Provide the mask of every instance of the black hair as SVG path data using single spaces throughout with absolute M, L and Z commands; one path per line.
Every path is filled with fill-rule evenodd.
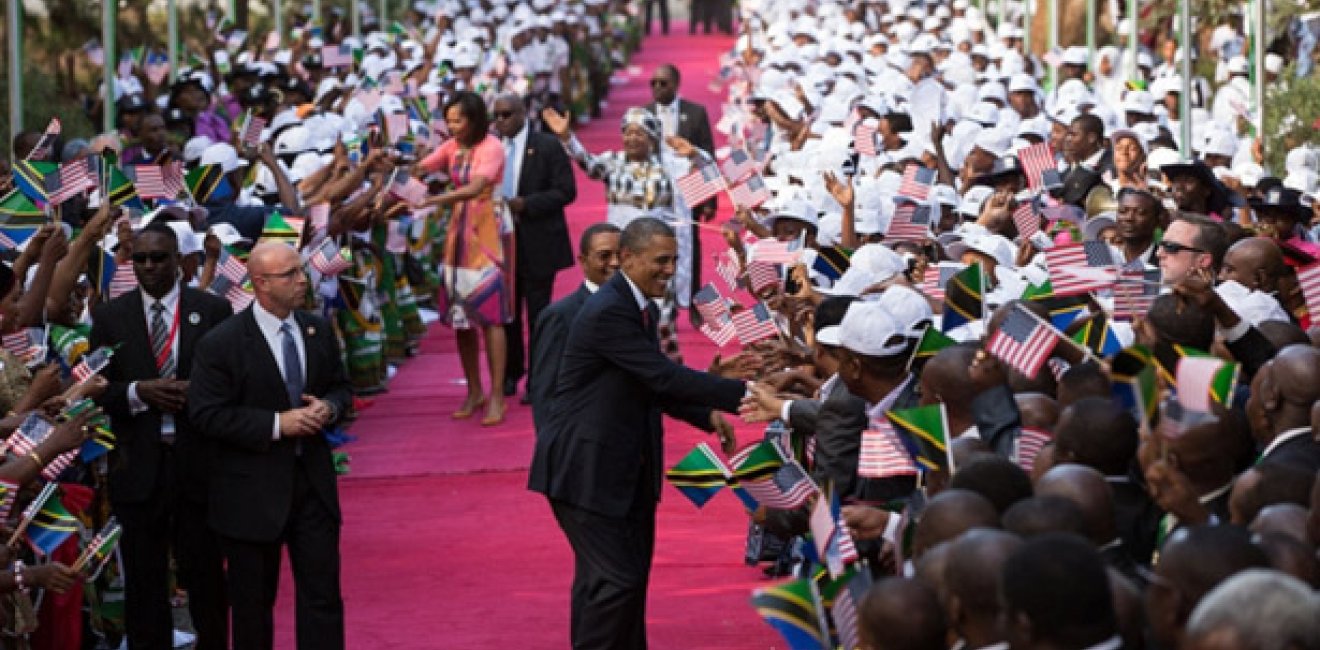
M 1253 521 L 1262 509 L 1272 505 L 1291 503 L 1306 507 L 1310 506 L 1310 494 L 1316 473 L 1296 466 L 1275 461 L 1266 461 L 1254 467 L 1254 471 L 1259 475 L 1259 479 L 1245 494 L 1242 503 L 1243 510 L 1242 514 L 1245 521 Z
M 1030 478 L 1023 469 L 1008 459 L 993 453 L 979 453 L 972 456 L 972 460 L 964 467 L 958 467 L 950 479 L 948 487 L 952 489 L 963 489 L 978 493 L 990 501 L 1001 515 L 1009 509 L 1014 503 L 1032 496 L 1033 490 Z
M 1108 397 L 1112 395 L 1112 383 L 1098 363 L 1088 361 L 1068 368 L 1058 380 L 1058 390 L 1061 394 L 1066 389 L 1075 401 L 1088 397 Z
M 465 119 L 471 123 L 471 133 L 475 134 L 475 139 L 471 142 L 461 143 L 467 145 L 474 145 L 481 141 L 486 136 L 490 126 L 490 117 L 484 100 L 478 95 L 469 91 L 461 91 L 454 96 L 445 106 L 444 116 L 456 105 Z
M 672 75 L 674 82 L 676 88 L 681 84 L 681 74 L 677 66 L 670 63 L 665 63 L 658 66 L 656 72 L 665 71 Z
M 836 326 L 840 324 L 849 307 L 858 299 L 852 296 L 832 296 L 824 299 L 816 308 L 814 314 L 814 325 L 817 331 L 832 326 Z
M 1126 474 L 1139 445 L 1138 424 L 1132 414 L 1125 410 L 1117 408 L 1111 398 L 1085 397 L 1066 407 L 1070 416 L 1064 424 L 1055 429 L 1056 446 L 1071 453 L 1073 458 L 1069 461 L 1090 467 L 1107 476 L 1120 476 Z
M 1032 538 L 1049 533 L 1068 533 L 1084 535 L 1086 530 L 1085 516 L 1080 507 L 1070 499 L 1055 495 L 1041 495 L 1018 501 L 1005 512 L 1002 518 L 1002 524 L 1005 530 L 1026 539 Z
M 1073 123 L 1079 126 L 1085 133 L 1094 135 L 1099 139 L 1103 139 L 1104 135 L 1104 125 L 1102 120 L 1094 114 L 1086 113 L 1075 118 Z
M 1181 301 L 1174 294 L 1162 294 L 1153 301 L 1146 320 L 1155 328 L 1160 338 L 1167 343 L 1189 346 L 1204 351 L 1208 350 L 1213 342 L 1215 327 L 1215 321 L 1212 314 L 1190 301 Z
M 620 250 L 627 250 L 635 252 L 639 252 L 647 248 L 654 237 L 668 237 L 672 238 L 676 236 L 673 228 L 661 220 L 653 217 L 640 217 L 629 223 L 622 231 L 620 243 Z
M 156 234 L 165 237 L 171 242 L 174 252 L 178 253 L 178 234 L 174 229 L 161 220 L 154 220 L 136 232 L 134 236 L 135 239 L 148 234 Z
M 580 238 L 578 250 L 581 255 L 587 255 L 591 241 L 596 235 L 604 233 L 620 233 L 621 229 L 612 223 L 604 222 L 589 225 L 583 232 Z
M 1088 647 L 1116 635 L 1117 629 L 1109 580 L 1104 562 L 1092 544 L 1081 536 L 1064 533 L 1049 533 L 1029 540 L 1007 559 L 1001 575 L 1001 591 L 1005 607 L 1009 614 L 1024 614 L 1030 621 L 1032 631 L 1037 640 L 1065 647 Z

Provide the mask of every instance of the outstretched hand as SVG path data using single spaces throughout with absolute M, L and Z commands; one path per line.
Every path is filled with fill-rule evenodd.
M 568 140 L 570 133 L 570 124 L 568 116 L 560 113 L 552 107 L 547 107 L 541 111 L 542 120 L 547 129 L 553 133 L 562 140 Z

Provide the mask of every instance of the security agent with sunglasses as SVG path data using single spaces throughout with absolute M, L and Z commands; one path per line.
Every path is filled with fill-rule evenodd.
M 494 126 L 505 148 L 506 162 L 501 192 L 515 220 L 516 251 L 515 314 L 513 321 L 505 325 L 507 348 L 504 393 L 508 397 L 516 393 L 518 381 L 525 373 L 530 377 L 523 402 L 529 402 L 532 394 L 530 356 L 525 353 L 523 323 L 525 318 L 529 330 L 533 329 L 540 313 L 550 304 L 556 272 L 573 265 L 573 258 L 565 215 L 565 207 L 576 199 L 577 191 L 571 164 L 563 147 L 553 134 L 533 130 L 528 120 L 523 98 L 509 92 L 496 98 L 493 107 Z M 527 340 L 533 340 L 536 332 L 528 331 Z
M 172 551 L 178 563 L 180 581 L 189 591 L 189 611 L 198 636 L 197 649 L 228 648 L 228 627 L 223 568 L 218 539 L 207 525 L 207 498 L 212 448 L 193 426 L 185 408 L 194 352 L 204 334 L 233 314 L 228 301 L 181 283 L 177 234 L 165 222 L 152 222 L 132 239 L 132 266 L 140 287 L 94 309 L 91 346 L 118 346 L 104 374 L 110 384 L 98 402 L 109 416 L 118 441 L 112 452 L 108 491 L 113 511 L 125 529 L 120 548 L 125 570 L 126 626 L 129 648 L 172 648 L 174 627 L 170 607 L 169 559 Z

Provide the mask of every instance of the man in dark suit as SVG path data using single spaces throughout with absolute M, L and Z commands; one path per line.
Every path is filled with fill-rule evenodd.
M 653 300 L 663 296 L 675 270 L 677 245 L 673 229 L 658 219 L 643 217 L 630 222 L 620 238 L 621 269 L 585 302 L 571 328 L 559 371 L 549 423 L 540 432 L 530 474 L 544 478 L 529 487 L 544 494 L 577 557 L 572 596 L 571 646 L 577 650 L 601 648 L 646 649 L 645 603 L 654 543 L 656 503 L 659 497 L 663 458 L 661 414 L 669 414 L 708 431 L 716 430 L 728 448 L 732 442 L 732 428 L 715 409 L 733 412 L 746 390 L 743 383 L 688 369 L 669 360 L 660 350 L 657 328 L 660 313 Z
M 1091 191 L 1102 185 L 1104 175 L 1114 173 L 1112 152 L 1104 140 L 1104 124 L 1096 115 L 1084 114 L 1073 120 L 1064 138 L 1064 154 L 1069 166 L 1062 176 L 1063 183 L 1062 198 L 1064 202 L 1084 207 Z
M 550 302 L 556 272 L 573 264 L 564 210 L 576 197 L 576 187 L 572 167 L 562 145 L 552 134 L 531 131 L 522 97 L 506 93 L 495 100 L 493 110 L 494 125 L 505 146 L 506 162 L 501 193 L 515 219 L 516 252 L 515 317 L 505 328 L 507 347 L 504 393 L 508 397 L 516 393 L 518 381 L 524 373 L 523 314 L 531 330 L 529 338 L 535 338 L 535 324 L 540 313 Z M 532 393 L 530 380 L 523 402 L 529 401 Z
M 581 235 L 578 260 L 585 279 L 576 291 L 542 311 L 535 324 L 530 346 L 532 357 L 530 385 L 535 391 L 532 402 L 534 424 L 538 430 L 547 423 L 550 410 L 550 400 L 570 326 L 588 297 L 593 294 L 618 270 L 620 229 L 613 224 L 604 222 L 590 225 Z
M 303 306 L 308 285 L 298 253 L 286 244 L 268 243 L 254 247 L 247 264 L 257 299 L 250 308 L 216 328 L 199 343 L 188 398 L 189 413 L 197 429 L 215 441 L 209 520 L 219 534 L 227 565 L 235 648 L 269 650 L 273 645 L 273 609 L 279 577 L 281 547 L 287 545 L 297 592 L 297 644 L 300 650 L 344 649 L 343 605 L 340 590 L 339 532 L 342 524 L 330 447 L 322 432 L 350 407 L 350 388 L 333 330 L 325 320 L 296 310 Z
M 1313 472 L 1320 470 L 1320 443 L 1316 443 L 1311 426 L 1311 408 L 1320 398 L 1320 350 L 1309 346 L 1295 344 L 1281 349 L 1274 358 L 1263 366 L 1252 380 L 1250 397 L 1247 402 L 1247 411 L 1254 437 L 1263 450 L 1258 460 L 1286 464 Z
M 673 64 L 661 64 L 655 71 L 651 81 L 653 102 L 646 107 L 660 119 L 664 137 L 677 135 L 708 154 L 714 154 L 714 145 L 712 132 L 706 109 L 702 105 L 679 98 L 678 94 L 681 78 L 678 70 Z M 700 231 L 695 223 L 690 226 L 692 230 L 692 259 L 682 261 L 692 266 L 691 283 L 694 291 L 701 286 L 701 266 Z M 713 198 L 697 206 L 691 206 L 693 221 L 708 221 L 714 218 L 718 207 L 717 199 Z M 695 309 L 691 313 L 694 325 L 698 322 Z
M 118 346 L 118 350 L 103 373 L 109 384 L 99 401 L 110 418 L 118 443 L 111 457 L 108 493 L 112 507 L 124 530 L 120 548 L 125 570 L 125 622 L 129 649 L 172 649 L 174 624 L 170 608 L 169 562 L 171 547 L 178 564 L 180 581 L 189 591 L 189 609 L 197 635 L 197 649 L 228 649 L 228 611 L 219 541 L 206 524 L 206 495 L 211 445 L 194 430 L 184 409 L 194 352 L 202 336 L 233 314 L 227 300 L 180 284 L 177 234 L 169 226 L 156 221 L 137 233 L 132 242 L 133 269 L 140 287 L 94 309 L 91 347 Z

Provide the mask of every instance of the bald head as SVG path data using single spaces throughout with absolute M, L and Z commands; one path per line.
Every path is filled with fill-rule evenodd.
M 1062 497 L 1072 501 L 1082 512 L 1085 522 L 1086 536 L 1097 545 L 1107 544 L 1115 538 L 1114 508 L 1112 491 L 1102 474 L 1092 468 L 1074 464 L 1062 464 L 1054 467 L 1040 478 L 1035 487 L 1037 495 Z
M 1241 240 L 1231 246 L 1226 253 L 1218 278 L 1222 281 L 1235 281 L 1250 289 L 1262 291 L 1268 293 L 1277 290 L 1277 279 L 1287 270 L 1281 250 L 1271 239 L 1262 237 L 1249 237 Z
M 1002 524 L 1005 530 L 1027 539 L 1048 533 L 1070 533 L 1086 537 L 1086 520 L 1081 508 L 1070 499 L 1049 494 L 1049 496 L 1036 496 L 1016 502 L 1002 517 Z
M 253 247 L 248 260 L 248 270 L 258 305 L 278 318 L 284 319 L 294 310 L 301 309 L 304 305 L 308 288 L 308 280 L 303 272 L 301 258 L 294 248 L 284 243 L 268 242 Z
M 967 490 L 951 489 L 942 492 L 930 500 L 917 525 L 914 540 L 914 556 L 918 558 L 928 549 L 957 537 L 968 530 L 979 527 L 998 528 L 999 518 L 994 506 L 989 500 L 979 494 Z
M 1031 428 L 1046 431 L 1053 431 L 1059 417 L 1060 412 L 1058 403 L 1048 395 L 1038 392 L 1015 393 L 1014 398 L 1019 410 L 1023 428 Z
M 250 251 L 247 263 L 249 274 L 254 277 L 265 274 L 277 269 L 283 262 L 293 258 L 297 258 L 297 252 L 290 245 L 280 242 L 273 242 L 267 241 L 257 245 Z
M 963 615 L 987 618 L 997 616 L 1000 606 L 998 595 L 1000 576 L 1003 566 L 1007 559 L 1024 542 L 1015 535 L 1000 530 L 976 527 L 950 543 L 945 569 L 945 586 L 950 599 L 955 599 Z
M 1259 442 L 1267 445 L 1279 432 L 1298 427 L 1307 426 L 1311 423 L 1313 406 L 1320 398 L 1320 349 L 1302 345 L 1291 345 L 1280 350 L 1273 359 L 1263 365 L 1252 380 L 1246 411 L 1251 421 L 1251 431 Z
M 864 647 L 888 650 L 944 650 L 946 646 L 946 624 L 944 612 L 934 592 L 917 581 L 900 578 L 886 578 L 873 586 L 863 601 L 859 615 L 859 633 Z
M 1139 440 L 1137 422 L 1127 410 L 1119 408 L 1109 398 L 1086 397 L 1065 408 L 1055 429 L 1056 461 L 1067 463 L 1075 463 L 1091 467 L 1108 476 L 1126 475 L 1136 452 Z
M 956 433 L 974 423 L 971 412 L 971 403 L 976 394 L 970 378 L 969 370 L 978 348 L 966 345 L 957 345 L 942 350 L 929 360 L 922 371 L 920 378 L 923 402 L 930 403 L 941 402 L 945 404 L 951 428 Z
M 1292 345 L 1280 350 L 1273 360 L 1272 365 L 1273 375 L 1278 382 L 1285 398 L 1289 401 L 1310 406 L 1320 399 L 1320 349 L 1302 345 Z
M 1309 513 L 1308 508 L 1292 503 L 1281 503 L 1264 507 L 1251 523 L 1249 528 L 1251 532 L 1258 535 L 1271 534 L 1280 534 L 1308 543 L 1307 524 Z

